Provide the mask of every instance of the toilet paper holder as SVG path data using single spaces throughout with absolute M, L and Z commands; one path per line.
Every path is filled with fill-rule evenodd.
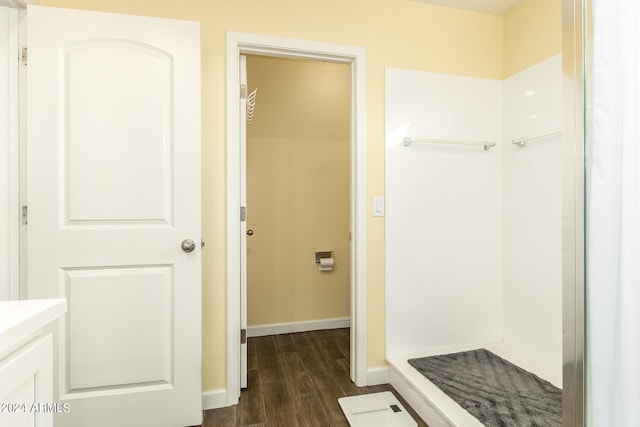
M 323 258 L 331 258 L 332 254 L 332 251 L 319 251 L 315 252 L 315 262 L 318 264 L 320 264 L 320 259 Z

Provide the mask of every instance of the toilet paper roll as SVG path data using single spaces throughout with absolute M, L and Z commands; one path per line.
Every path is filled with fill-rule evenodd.
M 334 263 L 334 259 L 332 258 L 320 258 L 319 269 L 321 271 L 330 271 L 333 269 Z

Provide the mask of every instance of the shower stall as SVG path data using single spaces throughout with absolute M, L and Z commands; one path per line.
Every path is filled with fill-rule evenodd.
M 562 56 L 558 53 L 503 80 L 477 78 L 393 68 L 386 69 L 386 192 L 387 204 L 386 239 L 386 350 L 391 382 L 431 426 L 483 425 L 408 363 L 409 359 L 484 349 L 562 389 L 562 161 Z

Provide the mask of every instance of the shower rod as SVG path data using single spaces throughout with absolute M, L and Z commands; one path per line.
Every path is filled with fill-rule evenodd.
M 453 144 L 460 145 L 479 145 L 483 146 L 485 151 L 489 150 L 491 148 L 496 145 L 495 142 L 485 141 L 454 140 L 446 139 L 415 138 L 405 137 L 403 141 L 403 146 L 409 146 L 416 142 L 421 143 Z
M 554 130 L 530 136 L 520 138 L 512 140 L 512 144 L 514 144 L 520 147 L 524 147 L 528 141 L 531 141 L 558 134 L 562 133 L 561 129 L 554 129 Z

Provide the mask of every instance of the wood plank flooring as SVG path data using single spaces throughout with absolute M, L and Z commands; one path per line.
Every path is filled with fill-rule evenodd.
M 202 427 L 349 427 L 338 403 L 338 397 L 386 391 L 392 391 L 421 427 L 428 427 L 390 385 L 384 385 L 358 388 L 349 379 L 349 328 L 248 338 L 248 388 L 242 391 L 239 404 L 235 406 L 205 411 Z

